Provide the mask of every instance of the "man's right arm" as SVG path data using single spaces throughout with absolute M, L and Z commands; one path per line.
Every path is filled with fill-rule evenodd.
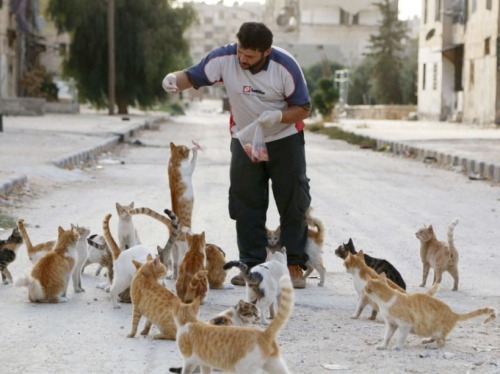
M 162 83 L 162 85 L 165 91 L 171 93 L 176 93 L 184 90 L 193 86 L 189 80 L 187 74 L 183 71 L 178 71 L 171 73 L 167 74 Z

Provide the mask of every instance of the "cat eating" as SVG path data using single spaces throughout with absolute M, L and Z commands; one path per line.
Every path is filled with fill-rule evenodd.
M 280 304 L 275 318 L 264 330 L 254 327 L 217 326 L 202 322 L 197 319 L 199 308 L 199 297 L 189 304 L 184 304 L 178 298 L 174 299 L 173 308 L 174 319 L 177 329 L 176 343 L 183 358 L 183 373 L 191 373 L 199 365 L 202 373 L 210 373 L 214 368 L 228 372 L 243 374 L 253 374 L 263 370 L 268 373 L 277 374 L 285 374 L 290 373 L 282 356 L 276 337 L 287 321 L 292 312 L 294 301 L 293 287 L 289 275 L 285 275 L 279 280 L 280 298 Z
M 387 349 L 390 340 L 399 327 L 399 338 L 393 349 L 398 350 L 403 349 L 408 333 L 412 332 L 419 336 L 426 338 L 421 343 L 428 344 L 425 348 L 436 349 L 444 346 L 448 335 L 453 329 L 458 321 L 466 320 L 484 314 L 489 315 L 483 323 L 488 323 L 496 318 L 496 310 L 491 307 L 482 308 L 466 313 L 456 313 L 444 302 L 429 295 L 417 293 L 413 294 L 404 293 L 394 289 L 388 285 L 386 276 L 382 275 L 379 279 L 369 279 L 364 289 L 369 298 L 377 303 L 380 313 L 386 324 L 386 329 L 383 342 L 377 349 Z
M 419 229 L 415 234 L 421 243 L 420 248 L 420 254 L 423 267 L 423 278 L 420 287 L 425 287 L 426 282 L 430 268 L 434 268 L 434 279 L 433 283 L 441 283 L 442 275 L 446 271 L 450 273 L 454 280 L 453 291 L 457 291 L 459 280 L 458 265 L 459 255 L 454 243 L 453 231 L 459 221 L 457 217 L 449 226 L 447 234 L 448 238 L 448 243 L 437 240 L 434 230 L 432 225 Z

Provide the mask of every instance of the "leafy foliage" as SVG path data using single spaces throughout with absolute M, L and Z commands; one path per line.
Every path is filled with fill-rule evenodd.
M 181 8 L 172 8 L 169 1 L 161 0 L 138 1 L 134 0 L 115 0 L 115 63 L 116 97 L 120 112 L 128 105 L 138 105 L 142 107 L 150 107 L 159 99 L 164 99 L 165 95 L 161 87 L 161 81 L 167 72 L 179 69 L 189 64 L 188 43 L 181 37 L 195 18 L 195 11 L 188 5 Z M 48 15 L 54 22 L 59 31 L 68 31 L 72 37 L 69 56 L 65 63 L 65 74 L 76 79 L 81 98 L 89 101 L 100 108 L 106 106 L 108 89 L 107 1 L 102 0 L 49 0 Z
M 339 98 L 339 94 L 338 89 L 335 89 L 333 79 L 327 78 L 321 78 L 318 82 L 318 88 L 315 92 L 312 97 L 313 104 L 317 109 L 321 115 L 326 116 L 330 116 Z
M 393 8 L 389 0 L 383 0 L 383 2 L 375 3 L 382 15 L 382 21 L 379 27 L 379 34 L 370 36 L 370 42 L 368 47 L 370 51 L 367 55 L 373 60 L 373 77 L 371 91 L 377 103 L 382 104 L 398 104 L 402 102 L 399 72 L 403 65 L 402 54 L 403 49 L 402 40 L 406 38 L 407 29 L 405 24 L 398 19 L 397 10 Z

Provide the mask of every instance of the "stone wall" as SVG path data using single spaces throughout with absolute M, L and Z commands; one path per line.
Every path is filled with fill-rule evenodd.
M 398 120 L 407 119 L 410 113 L 417 111 L 417 105 L 355 105 L 353 106 L 348 106 L 342 111 L 338 108 L 335 109 L 335 115 L 337 118 L 342 117 L 354 119 L 383 119 Z
M 79 113 L 79 104 L 74 102 L 46 102 L 46 100 L 42 98 L 2 98 L 0 101 L 0 114 L 18 116 L 39 116 L 45 113 L 57 113 L 74 114 Z

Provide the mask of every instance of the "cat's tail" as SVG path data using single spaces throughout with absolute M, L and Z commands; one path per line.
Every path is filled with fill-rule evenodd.
M 200 293 L 204 293 L 202 288 L 206 287 L 208 290 L 208 280 L 207 278 L 208 274 L 208 270 L 201 270 L 194 274 L 191 280 L 183 300 L 184 303 L 191 303 L 196 296 L 201 296 Z M 199 288 L 201 292 L 197 292 Z
M 169 239 L 163 248 L 158 250 L 162 263 L 167 266 L 170 257 L 169 255 L 181 231 L 181 229 L 177 215 L 172 211 L 166 208 L 164 211 L 170 219 L 170 222 L 171 226 Z M 167 217 L 162 217 L 165 218 Z
M 433 284 L 432 287 L 427 290 L 426 294 L 430 296 L 435 296 L 439 290 L 440 288 L 440 283 L 437 282 Z
M 456 313 L 457 316 L 459 321 L 467 320 L 475 317 L 480 315 L 487 314 L 488 318 L 483 322 L 485 324 L 492 321 L 492 320 L 496 319 L 497 315 L 496 309 L 492 307 L 485 307 L 470 312 L 468 313 Z
M 459 219 L 455 218 L 450 224 L 447 232 L 448 244 L 451 252 L 452 260 L 454 263 L 458 262 L 458 253 L 455 246 L 454 241 L 454 230 L 458 223 L 459 223 Z
M 279 307 L 277 313 L 275 317 L 265 330 L 265 333 L 271 337 L 275 337 L 287 321 L 293 310 L 294 304 L 294 295 L 293 286 L 289 275 L 284 275 L 279 279 L 280 291 L 280 298 Z
M 111 214 L 107 214 L 104 219 L 103 222 L 103 232 L 106 243 L 112 255 L 113 260 L 117 259 L 121 253 L 121 251 L 119 247 L 113 237 L 110 231 L 109 224 L 110 219 L 112 215 Z
M 140 208 L 136 208 L 129 210 L 129 214 L 133 215 L 136 214 L 142 214 L 147 215 L 163 223 L 168 227 L 171 236 L 174 228 L 173 227 L 173 220 L 170 219 L 161 214 L 160 214 L 153 210 L 149 208 L 145 207 L 138 207 Z M 170 214 L 169 217 L 171 218 Z
M 309 236 L 312 236 L 313 240 L 318 243 L 322 243 L 324 240 L 324 227 L 322 221 L 310 215 L 312 209 L 310 206 L 307 211 L 305 216 L 308 227 L 314 227 L 317 229 L 314 231 L 308 230 Z
M 98 235 L 96 234 L 94 234 L 87 237 L 87 244 L 97 249 L 101 250 L 105 250 L 106 248 L 106 244 L 95 241 L 95 240 Z
M 30 275 L 27 274 L 23 277 L 21 277 L 16 280 L 15 285 L 17 287 L 27 287 L 29 291 L 29 298 L 34 301 L 41 300 L 45 299 L 45 293 L 40 283 L 37 279 L 33 279 Z
M 237 267 L 239 268 L 242 275 L 248 285 L 252 287 L 257 286 L 261 283 L 262 279 L 262 278 L 261 274 L 257 273 L 252 273 L 250 268 L 245 264 L 240 261 L 228 261 L 223 267 L 224 270 L 227 270 L 233 267 Z

